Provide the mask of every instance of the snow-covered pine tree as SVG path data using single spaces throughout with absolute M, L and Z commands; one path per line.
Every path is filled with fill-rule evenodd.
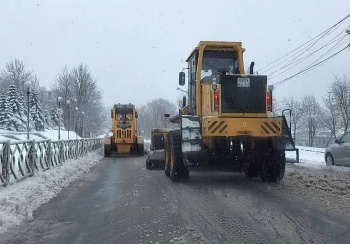
M 13 84 L 8 87 L 7 94 L 9 105 L 12 110 L 13 115 L 12 120 L 15 127 L 16 131 L 26 131 L 27 125 L 27 117 L 25 113 L 25 108 L 22 102 L 20 102 L 20 97 L 14 84 Z
M 51 129 L 55 126 L 52 125 L 54 125 L 52 121 L 51 122 L 50 113 L 46 110 L 44 110 L 44 115 L 45 121 L 44 126 L 45 124 L 45 129 Z
M 12 110 L 9 105 L 8 99 L 4 91 L 0 96 L 0 129 L 10 130 L 11 131 L 15 131 L 15 127 L 13 121 L 13 115 Z
M 32 92 L 31 94 L 30 92 L 30 111 L 31 117 L 33 121 L 35 130 L 39 131 L 43 131 L 48 127 L 45 116 L 46 116 L 44 112 L 38 99 L 38 96 L 36 92 Z
M 52 108 L 54 109 L 51 109 L 50 114 L 50 119 L 52 123 L 53 129 L 58 129 L 59 121 L 59 115 L 57 113 L 56 108 Z

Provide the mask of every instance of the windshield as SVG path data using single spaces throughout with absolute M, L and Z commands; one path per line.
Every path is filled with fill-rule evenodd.
M 204 51 L 203 55 L 203 59 L 201 73 L 201 79 L 208 76 L 216 76 L 221 74 L 225 74 L 228 75 L 238 73 L 238 65 L 236 56 L 234 52 L 218 51 Z
M 131 108 L 117 108 L 116 111 L 116 118 L 122 120 L 132 120 L 133 118 L 133 109 Z

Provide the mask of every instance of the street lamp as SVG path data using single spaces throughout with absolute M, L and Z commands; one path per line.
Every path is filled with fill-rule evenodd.
M 29 113 L 30 107 L 29 109 L 30 105 L 29 103 L 30 89 L 28 85 L 27 90 L 27 140 L 29 140 L 29 125 L 30 115 L 30 111 Z
M 70 103 L 70 100 L 67 100 L 66 102 L 67 108 L 68 112 L 67 110 L 68 114 L 68 125 L 67 123 L 68 131 L 68 141 L 69 139 L 70 124 L 70 111 L 69 107 Z
M 84 111 L 82 111 L 82 129 L 81 136 L 84 137 Z
M 75 107 L 75 117 L 74 115 L 75 119 L 75 129 L 76 137 L 77 139 L 78 131 L 78 125 L 77 124 L 78 120 L 77 115 L 78 117 L 78 107 Z
M 62 97 L 59 97 L 57 98 L 58 102 L 58 106 L 57 113 L 59 117 L 59 121 L 58 134 L 58 140 L 59 140 L 61 139 L 60 134 L 60 127 L 61 119 L 61 115 L 63 111 L 62 112 L 61 105 Z

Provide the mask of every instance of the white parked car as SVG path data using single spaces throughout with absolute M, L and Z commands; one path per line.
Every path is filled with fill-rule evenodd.
M 331 166 L 333 165 L 350 166 L 350 132 L 348 132 L 343 135 L 335 140 L 335 143 L 328 146 L 325 151 L 325 160 L 327 165 Z

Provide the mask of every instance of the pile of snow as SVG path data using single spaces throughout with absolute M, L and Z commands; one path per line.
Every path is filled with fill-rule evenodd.
M 290 190 L 295 192 L 300 196 L 317 205 L 326 206 L 350 217 L 350 211 L 349 207 L 350 197 L 350 167 L 334 166 L 327 166 L 325 162 L 324 155 L 325 148 L 299 147 L 299 152 L 300 162 L 293 164 L 287 164 L 285 176 L 282 183 L 287 186 Z M 295 160 L 295 152 L 286 152 L 287 161 L 293 159 Z
M 6 187 L 0 188 L 0 235 L 11 227 L 18 224 L 22 221 L 31 221 L 33 218 L 33 211 L 43 204 L 47 203 L 50 199 L 54 197 L 59 193 L 61 189 L 66 187 L 85 173 L 89 171 L 91 167 L 99 162 L 102 157 L 98 152 L 92 152 L 81 158 L 64 162 L 61 166 L 45 171 L 35 172 L 35 176 L 20 182 L 15 183 Z

